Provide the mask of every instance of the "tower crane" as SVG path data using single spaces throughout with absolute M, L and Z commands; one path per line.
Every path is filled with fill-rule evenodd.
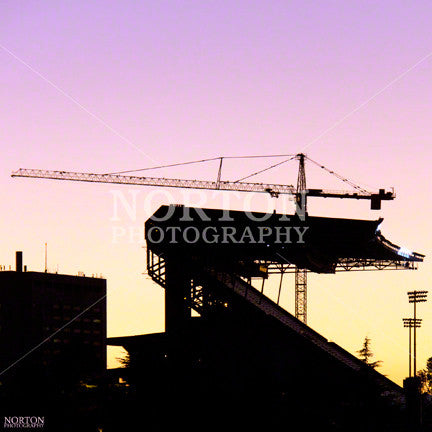
M 132 171 L 104 174 L 49 170 L 33 169 L 20 169 L 11 173 L 11 177 L 18 177 L 61 180 L 86 182 L 137 185 L 210 190 L 267 193 L 276 199 L 282 194 L 292 195 L 295 199 L 298 214 L 307 215 L 307 197 L 337 198 L 346 199 L 371 200 L 371 210 L 381 210 L 381 202 L 395 199 L 394 190 L 388 191 L 381 189 L 377 192 L 370 192 L 364 189 L 309 158 L 304 153 L 299 153 L 281 162 L 236 181 L 223 181 L 221 177 L 223 160 L 231 158 L 247 158 L 251 156 L 242 157 L 220 157 L 145 169 L 153 169 L 202 162 L 213 160 L 219 160 L 219 170 L 215 181 L 209 180 L 182 179 L 158 177 L 150 177 L 123 175 Z M 247 182 L 243 180 L 294 159 L 298 159 L 299 166 L 296 188 L 292 185 Z M 307 189 L 306 184 L 305 160 L 309 161 L 353 187 L 354 191 L 341 190 Z M 307 321 L 307 269 L 295 268 L 295 316 L 306 324 Z M 265 157 L 288 156 L 286 155 L 273 155 L 269 156 L 252 156 L 253 157 Z

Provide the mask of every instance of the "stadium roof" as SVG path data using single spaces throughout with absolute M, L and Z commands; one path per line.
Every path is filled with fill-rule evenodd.
M 271 262 L 288 263 L 319 273 L 333 273 L 340 262 L 346 259 L 386 262 L 408 267 L 412 263 L 422 262 L 425 256 L 394 244 L 381 235 L 380 226 L 383 219 L 371 220 L 364 220 L 306 216 L 302 218 L 292 215 L 196 208 L 163 205 L 146 222 L 146 239 L 148 247 L 156 252 L 188 254 L 220 260 L 266 260 Z

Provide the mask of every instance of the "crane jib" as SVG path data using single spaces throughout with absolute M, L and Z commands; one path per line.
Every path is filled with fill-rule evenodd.
M 219 181 L 149 177 L 130 176 L 113 174 L 103 174 L 45 170 L 33 169 L 19 169 L 11 174 L 12 177 L 19 177 L 62 180 L 87 182 L 152 186 L 183 188 L 202 189 L 228 191 L 269 193 L 272 197 L 278 197 L 280 193 L 295 196 L 302 194 L 313 197 L 334 198 L 368 199 L 372 201 L 373 208 L 378 208 L 382 200 L 392 200 L 395 196 L 393 192 L 387 192 L 381 188 L 378 193 L 374 193 L 359 191 L 323 190 L 324 189 L 307 189 L 303 191 L 297 191 L 293 185 L 273 184 L 267 183 L 235 182 L 217 180 Z

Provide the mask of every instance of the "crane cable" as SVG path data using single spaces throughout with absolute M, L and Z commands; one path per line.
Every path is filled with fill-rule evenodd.
M 340 180 L 348 184 L 355 189 L 363 193 L 370 193 L 370 192 L 354 183 L 354 182 L 344 177 L 322 165 L 315 161 L 311 159 L 305 155 L 305 158 L 309 161 L 313 163 L 330 174 L 335 176 L 336 177 Z
M 232 183 L 237 183 L 247 179 L 254 176 L 271 169 L 281 165 L 296 158 L 296 155 L 295 155 L 290 158 L 278 163 L 264 169 L 260 170 L 242 178 L 235 181 Z
M 216 160 L 227 159 L 239 159 L 262 158 L 267 158 L 284 157 L 291 156 L 295 157 L 295 155 L 287 154 L 280 154 L 276 155 L 256 155 L 234 156 L 221 156 L 199 160 L 189 161 L 171 164 L 158 166 L 148 167 L 139 169 L 120 171 L 118 172 L 106 173 L 103 175 L 114 175 L 130 173 L 149 170 L 165 168 L 193 164 L 207 162 Z M 271 170 L 271 167 L 267 168 Z M 255 175 L 254 173 L 250 176 Z
M 116 175 L 165 168 L 208 162 L 218 160 L 222 161 L 224 159 L 240 159 L 263 158 L 290 157 L 287 159 L 260 170 L 234 181 L 233 183 L 238 183 L 288 162 L 298 157 L 298 155 L 288 154 L 280 154 L 276 155 L 255 155 L 233 156 L 221 156 L 203 159 L 170 164 L 143 168 L 109 173 L 103 175 Z M 325 171 L 359 191 L 365 193 L 370 193 L 368 191 L 347 178 L 342 176 L 323 165 L 313 160 L 305 155 L 306 159 Z
M 105 175 L 116 175 L 121 174 L 132 173 L 141 171 L 157 169 L 179 166 L 192 164 L 206 162 L 220 159 L 220 157 L 213 157 L 215 158 L 210 158 L 206 159 L 191 161 L 184 162 L 165 165 L 150 167 L 132 170 L 119 171 L 119 172 L 106 173 Z

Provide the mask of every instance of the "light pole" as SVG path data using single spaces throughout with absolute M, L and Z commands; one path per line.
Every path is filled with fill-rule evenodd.
M 414 290 L 416 291 L 411 291 L 407 293 L 409 298 L 409 303 L 413 303 L 414 305 L 414 324 L 416 323 L 416 304 L 420 302 L 425 302 L 428 300 L 426 299 L 428 291 L 418 291 Z M 414 325 L 414 343 L 413 341 L 414 349 L 414 367 L 413 376 L 416 377 L 416 328 L 418 328 Z
M 405 327 L 409 328 L 409 377 L 411 377 L 411 369 L 412 371 L 411 365 L 411 361 L 412 357 L 411 350 L 412 343 L 411 342 L 411 331 L 412 327 L 417 328 L 421 327 L 421 323 L 422 319 L 418 319 L 414 320 L 414 318 L 403 318 L 403 322 L 404 326 Z

